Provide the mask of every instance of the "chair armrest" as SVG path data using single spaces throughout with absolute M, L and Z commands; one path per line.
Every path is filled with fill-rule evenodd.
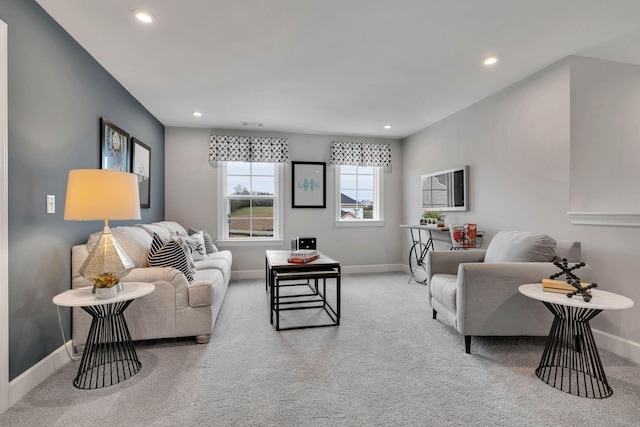
M 451 250 L 449 251 L 428 251 L 426 259 L 426 268 L 428 283 L 429 283 L 432 276 L 436 274 L 449 274 L 453 275 L 457 274 L 459 264 L 466 263 L 483 262 L 486 251 L 484 250 L 459 250 Z
M 526 317 L 535 302 L 537 312 L 545 312 L 546 310 L 541 303 L 532 300 L 519 293 L 518 286 L 527 283 L 537 283 L 553 274 L 558 273 L 560 269 L 550 262 L 524 262 L 520 263 L 470 263 L 460 264 L 458 270 L 456 302 L 457 310 L 457 328 L 463 335 L 492 335 L 492 331 L 500 328 L 504 329 L 508 321 L 520 324 L 513 329 L 524 329 L 523 324 L 530 322 L 534 323 L 535 319 Z M 587 265 L 574 272 L 584 281 L 591 281 L 593 276 L 591 268 Z M 531 332 L 548 330 L 548 325 L 541 328 L 532 323 Z

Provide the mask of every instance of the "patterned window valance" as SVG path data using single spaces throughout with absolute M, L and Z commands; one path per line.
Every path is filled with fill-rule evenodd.
M 330 165 L 337 165 L 365 166 L 384 167 L 391 167 L 391 150 L 389 144 L 378 144 L 360 143 L 342 142 L 334 141 L 331 150 Z
M 226 161 L 261 162 L 272 163 L 283 163 L 289 161 L 288 139 L 284 138 L 264 138 L 260 137 L 226 136 L 212 135 L 210 138 L 209 162 Z

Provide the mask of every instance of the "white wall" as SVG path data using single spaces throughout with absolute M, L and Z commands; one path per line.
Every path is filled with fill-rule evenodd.
M 403 162 L 404 222 L 416 223 L 422 212 L 420 204 L 420 175 L 461 165 L 469 165 L 469 212 L 447 212 L 446 224 L 474 223 L 490 237 L 499 230 L 526 230 L 549 233 L 557 238 L 572 238 L 566 214 L 569 206 L 569 77 L 569 63 L 563 62 L 457 113 L 442 121 L 411 136 L 404 141 Z
M 571 157 L 571 211 L 604 212 L 640 212 L 640 197 L 638 197 L 638 184 L 640 180 L 640 168 L 638 164 L 640 157 L 640 121 L 638 117 L 640 110 L 640 67 L 632 65 L 581 57 L 572 57 L 571 62 L 571 130 L 572 134 Z
M 557 239 L 574 239 L 582 242 L 583 259 L 592 266 L 601 289 L 623 294 L 637 301 L 634 308 L 617 312 L 604 312 L 592 321 L 600 344 L 621 354 L 640 361 L 640 325 L 637 321 L 640 311 L 640 288 L 634 279 L 640 276 L 640 228 L 572 225 L 566 213 L 576 207 L 577 197 L 587 199 L 590 189 L 577 184 L 578 171 L 581 177 L 590 175 L 590 182 L 623 182 L 626 177 L 633 177 L 632 187 L 637 185 L 639 173 L 633 166 L 638 163 L 639 121 L 634 118 L 640 108 L 638 67 L 608 65 L 579 58 L 568 58 L 421 131 L 405 140 L 403 146 L 403 221 L 415 223 L 421 212 L 420 205 L 419 178 L 421 174 L 464 164 L 470 165 L 470 211 L 448 215 L 449 223 L 474 222 L 491 237 L 499 230 L 522 230 L 546 233 Z M 601 202 L 620 206 L 640 206 L 637 190 L 624 195 L 618 192 L 603 194 Z M 621 203 L 621 197 L 633 197 L 633 203 Z M 604 104 L 598 112 L 589 106 Z M 616 154 L 607 153 L 607 147 L 614 147 Z M 403 248 L 405 258 L 408 246 L 407 240 Z M 603 91 L 602 84 L 613 85 Z M 621 99 L 614 94 L 629 94 Z M 588 208 L 590 202 L 582 204 L 581 208 Z
M 280 246 L 264 247 L 230 247 L 234 256 L 233 270 L 236 277 L 261 274 L 264 268 L 264 249 L 288 249 L 290 237 L 306 235 L 317 237 L 319 249 L 340 261 L 346 272 L 357 271 L 359 266 L 368 266 L 363 270 L 374 271 L 396 269 L 401 262 L 402 244 L 400 225 L 402 198 L 402 148 L 399 140 L 341 136 L 220 130 L 167 127 L 165 133 L 165 163 L 166 219 L 175 220 L 184 225 L 205 228 L 215 235 L 217 220 L 217 185 L 216 170 L 210 167 L 208 160 L 209 138 L 210 134 L 283 137 L 288 139 L 291 160 L 327 162 L 327 209 L 291 209 L 291 164 L 285 164 L 284 234 L 285 244 Z M 333 140 L 358 142 L 387 143 L 391 144 L 393 165 L 390 172 L 384 174 L 384 227 L 335 227 L 335 209 L 334 168 L 329 165 L 330 145 Z

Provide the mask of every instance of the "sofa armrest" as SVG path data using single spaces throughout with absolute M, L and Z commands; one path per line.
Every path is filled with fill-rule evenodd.
M 462 263 L 466 263 L 483 262 L 486 251 L 484 250 L 459 250 L 452 250 L 448 251 L 428 251 L 426 259 L 426 267 L 428 283 L 430 282 L 430 278 L 436 274 L 448 274 L 455 275 L 458 271 L 458 266 Z
M 212 305 L 213 301 L 213 287 L 211 281 L 201 280 L 195 280 L 188 286 L 189 304 L 190 307 L 195 307 L 208 306 Z
M 493 335 L 492 331 L 508 329 L 511 322 L 514 330 L 529 330 L 531 335 L 537 335 L 548 332 L 548 324 L 540 329 L 540 322 L 528 315 L 534 309 L 535 313 L 546 312 L 543 304 L 521 295 L 518 290 L 519 285 L 530 283 L 537 283 L 553 274 L 558 273 L 560 269 L 550 262 L 523 262 L 521 263 L 467 263 L 459 265 L 457 275 L 457 292 L 456 296 L 457 316 L 457 328 L 464 335 Z M 587 265 L 576 272 L 583 281 L 591 281 L 593 276 L 591 268 Z M 549 320 L 553 317 L 548 313 Z

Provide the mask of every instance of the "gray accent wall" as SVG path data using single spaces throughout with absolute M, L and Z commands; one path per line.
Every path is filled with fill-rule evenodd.
M 289 249 L 289 238 L 297 236 L 317 236 L 320 250 L 339 260 L 343 266 L 377 266 L 401 263 L 401 232 L 399 228 L 401 213 L 402 146 L 399 140 L 344 136 L 297 134 L 166 127 L 166 219 L 177 221 L 187 227 L 205 228 L 215 236 L 217 222 L 217 171 L 208 164 L 209 137 L 213 134 L 275 137 L 288 139 L 291 161 L 327 162 L 327 207 L 323 209 L 292 209 L 291 204 L 291 163 L 285 164 L 284 203 L 284 245 L 220 247 L 232 250 L 234 258 L 233 272 L 260 271 L 264 269 L 264 250 L 269 249 Z M 384 226 L 356 227 L 336 227 L 335 222 L 335 168 L 329 165 L 330 146 L 333 140 L 357 142 L 390 143 L 392 152 L 392 170 L 384 174 Z
M 73 245 L 85 242 L 90 233 L 101 230 L 102 224 L 98 222 L 67 222 L 63 220 L 68 170 L 100 167 L 99 154 L 100 117 L 104 117 L 151 147 L 151 209 L 142 209 L 142 222 L 148 222 L 164 219 L 164 127 L 80 46 L 33 0 L 1 0 L 0 5 L 0 18 L 8 24 L 8 105 L 9 287 L 9 353 L 10 381 L 63 345 L 56 309 L 51 300 L 57 293 L 70 288 L 70 250 Z M 70 338 L 70 309 L 62 308 L 60 312 L 66 339 Z M 56 213 L 50 216 L 45 213 L 46 195 L 56 195 Z
M 627 296 L 637 302 L 633 308 L 619 311 L 605 311 L 590 322 L 594 328 L 603 332 L 598 339 L 607 339 L 608 349 L 614 351 L 621 342 L 640 343 L 640 329 L 636 326 L 640 312 L 640 288 L 634 279 L 640 276 L 640 227 L 573 225 L 566 212 L 576 210 L 638 212 L 637 164 L 640 135 L 637 114 L 639 107 L 640 67 L 584 58 L 569 57 L 405 139 L 403 145 L 403 221 L 415 222 L 421 213 L 419 183 L 421 174 L 465 164 L 470 166 L 470 211 L 448 214 L 448 224 L 477 223 L 479 229 L 487 232 L 487 241 L 500 230 L 519 230 L 545 233 L 557 239 L 581 240 L 583 258 L 593 269 L 599 288 Z M 408 254 L 409 242 L 405 239 L 403 258 Z

